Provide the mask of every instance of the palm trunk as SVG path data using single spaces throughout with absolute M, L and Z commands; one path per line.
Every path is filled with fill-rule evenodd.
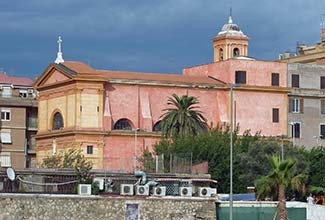
M 278 192 L 278 202 L 279 200 L 278 210 L 280 214 L 279 216 L 279 220 L 287 220 L 286 202 L 285 193 L 285 186 L 283 185 L 279 185 Z

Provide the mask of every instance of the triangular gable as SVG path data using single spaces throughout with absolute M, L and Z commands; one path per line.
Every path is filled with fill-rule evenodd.
M 62 81 L 70 79 L 70 78 L 66 76 L 66 75 L 62 73 L 57 70 L 55 70 L 55 71 L 51 73 L 50 77 L 48 77 L 48 78 L 46 81 L 45 80 L 43 85 L 47 85 L 59 82 L 60 81 Z
M 33 86 L 37 89 L 39 87 L 51 85 L 55 84 L 69 80 L 73 78 L 73 72 L 71 75 L 71 70 L 67 69 L 69 71 L 65 71 L 66 68 L 62 68 L 58 65 L 54 64 L 51 64 L 44 72 L 36 81 Z

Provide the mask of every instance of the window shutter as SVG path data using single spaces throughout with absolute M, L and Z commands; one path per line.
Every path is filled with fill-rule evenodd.
M 302 97 L 300 100 L 300 113 L 304 113 L 304 100 Z
M 301 127 L 300 129 L 300 125 L 301 124 L 297 123 L 295 125 L 295 138 L 300 138 L 300 131 Z
M 277 108 L 273 108 L 272 111 L 272 122 L 277 123 L 279 122 L 279 109 Z
M 295 74 L 293 74 L 291 75 L 292 79 L 292 87 L 299 88 L 299 75 Z
M 325 114 L 325 100 L 320 100 L 321 102 L 321 114 Z
M 320 79 L 320 87 L 321 89 L 325 89 L 325 77 L 323 76 L 321 76 Z
M 320 125 L 320 133 L 321 137 L 319 138 L 324 139 L 325 137 L 325 125 Z
M 293 98 L 289 98 L 289 112 L 290 114 L 293 110 Z

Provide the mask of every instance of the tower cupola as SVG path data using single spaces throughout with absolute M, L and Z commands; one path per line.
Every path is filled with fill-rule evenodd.
M 228 19 L 228 23 L 224 24 L 221 30 L 215 37 L 213 40 L 214 52 L 214 62 L 216 62 L 240 56 L 248 56 L 248 43 L 249 39 L 240 29 L 238 25 L 234 23 L 232 17 L 231 12 L 230 15 Z

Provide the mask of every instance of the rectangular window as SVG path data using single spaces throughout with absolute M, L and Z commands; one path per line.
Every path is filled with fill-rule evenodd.
M 93 154 L 93 146 L 92 145 L 88 145 L 87 148 L 87 154 Z
M 298 98 L 294 98 L 293 100 L 292 98 L 292 113 L 299 113 L 299 109 L 300 105 L 299 100 Z
M 6 110 L 2 109 L 0 113 L 1 115 L 1 121 L 10 121 L 11 119 L 11 114 L 10 110 Z
M 12 96 L 12 91 L 11 87 L 5 87 L 7 86 L 3 87 L 2 88 L 2 97 L 9 98 Z
M 1 139 L 1 143 L 6 144 L 10 144 L 12 143 L 11 138 L 11 131 L 8 129 L 3 129 L 2 128 L 0 137 Z
M 321 89 L 325 89 L 325 76 L 321 76 L 320 79 L 320 87 Z
M 277 108 L 273 108 L 272 111 L 272 122 L 274 123 L 278 123 L 279 121 L 279 109 Z
M 279 86 L 279 73 L 272 73 L 272 83 L 271 81 L 272 86 Z
M 301 98 L 289 98 L 289 112 L 292 113 L 303 113 L 304 107 L 304 100 Z
M 297 74 L 292 74 L 291 78 L 292 76 L 292 87 L 299 88 L 300 87 L 299 80 L 299 75 Z
M 321 139 L 325 139 L 325 124 L 320 124 L 320 137 Z
M 0 159 L 1 167 L 11 167 L 11 160 L 10 155 L 0 155 Z
M 295 121 L 292 125 L 291 123 L 291 136 L 295 138 L 300 138 L 300 130 L 301 128 L 300 123 L 296 122 Z
M 28 96 L 27 90 L 20 90 L 19 92 L 19 96 L 23 98 L 27 98 Z
M 238 84 L 246 84 L 246 71 L 236 71 L 235 74 L 235 83 Z
M 321 99 L 323 100 L 320 100 L 320 105 L 321 111 L 320 109 L 321 114 L 325 114 L 325 99 Z

